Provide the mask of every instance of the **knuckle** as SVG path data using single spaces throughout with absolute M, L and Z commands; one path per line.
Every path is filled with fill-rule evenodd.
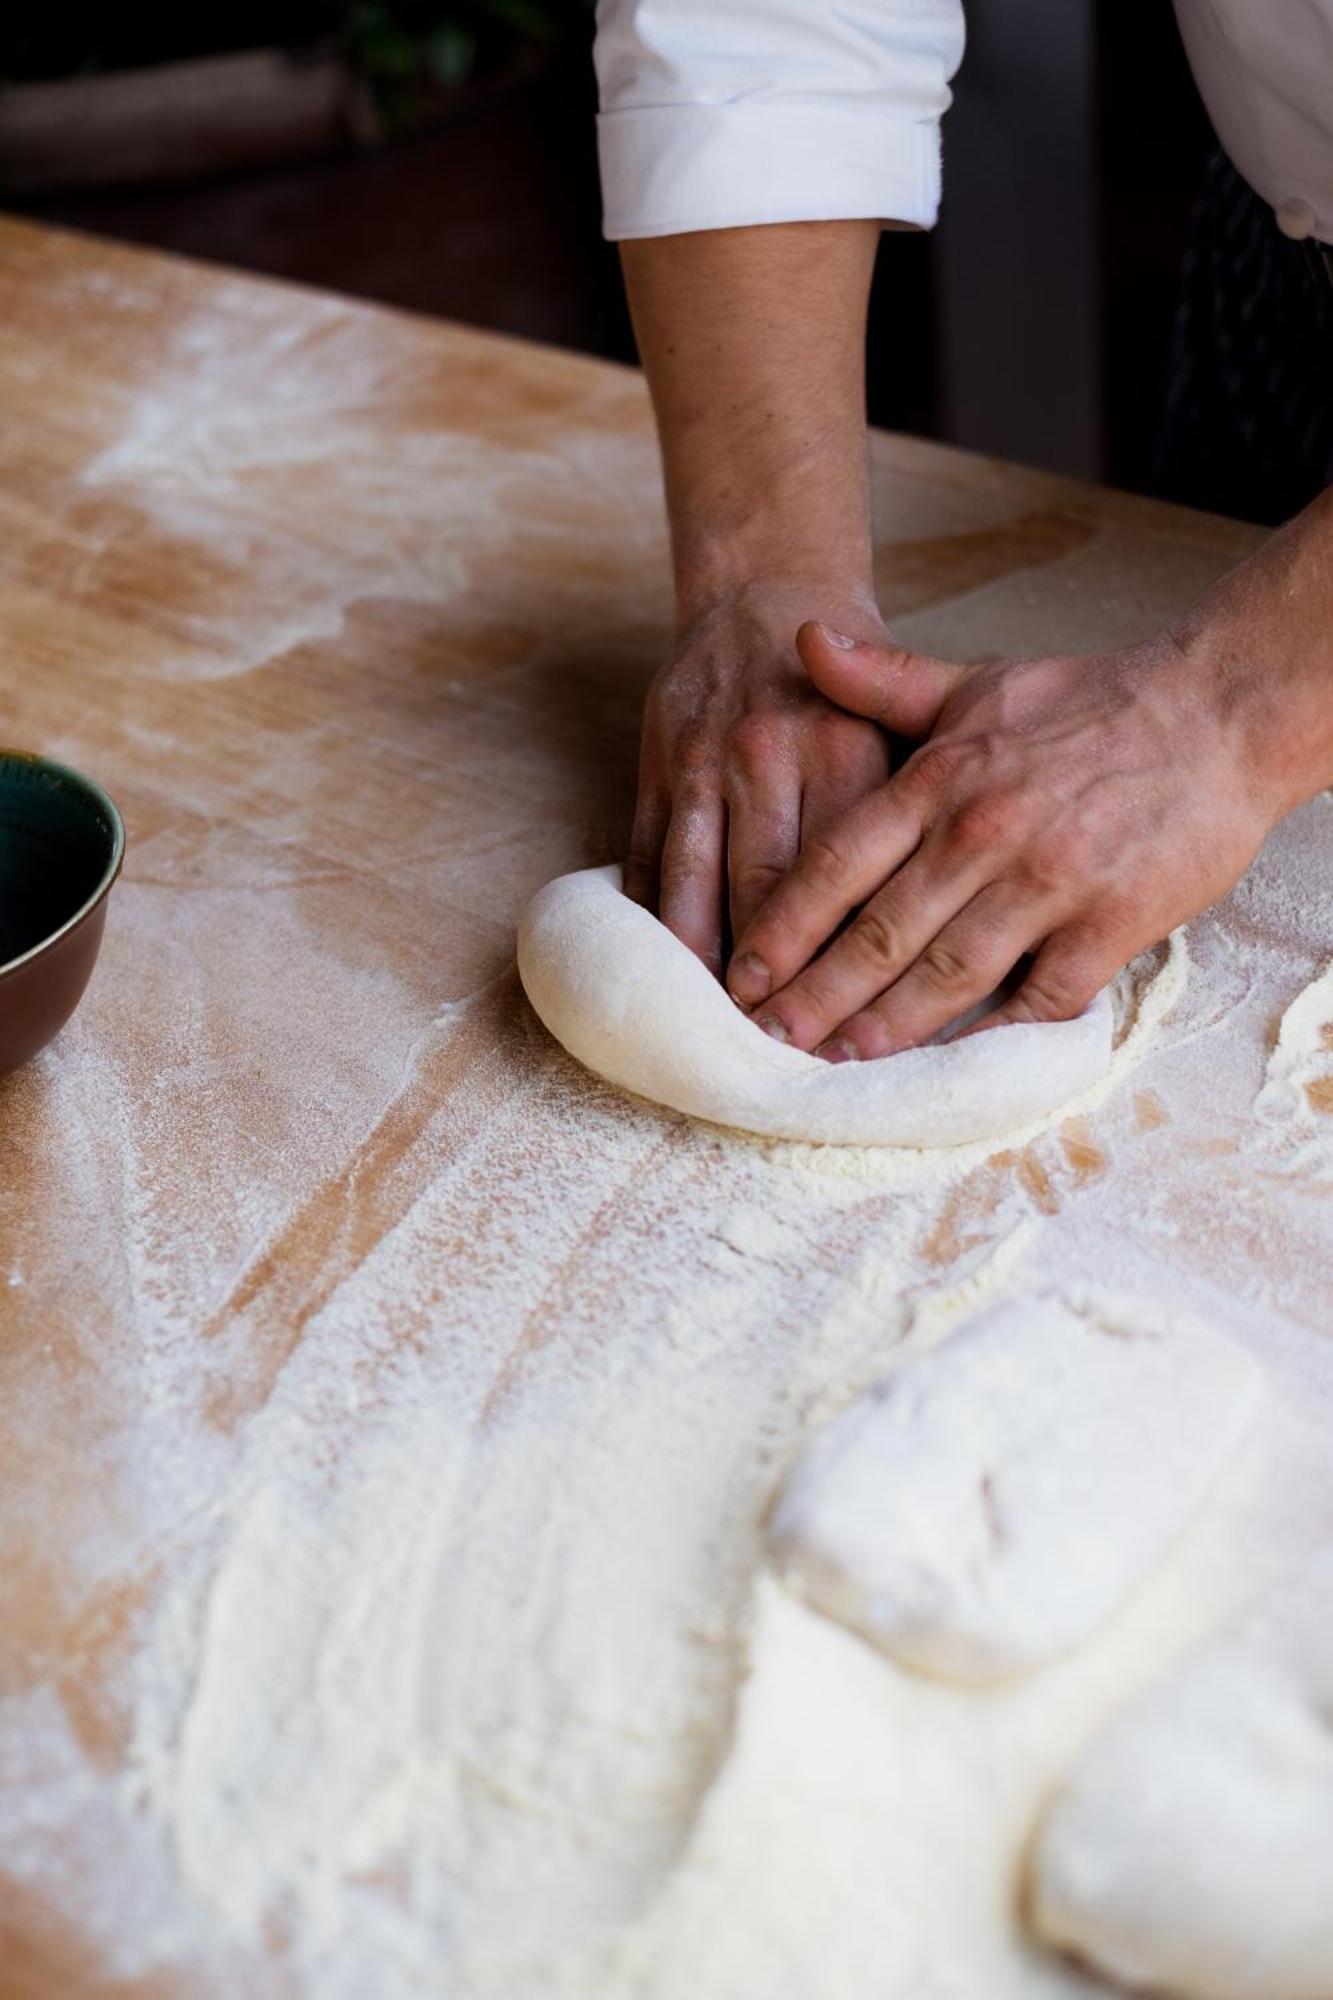
M 777 718 L 765 715 L 748 715 L 741 718 L 729 733 L 727 745 L 727 760 L 747 776 L 759 775 L 769 770 L 780 754 L 783 731 Z
M 955 814 L 949 830 L 951 845 L 965 853 L 981 855 L 1009 846 L 1020 833 L 1025 815 L 1022 801 L 1016 795 L 1000 792 L 989 792 L 972 799 Z
M 922 979 L 933 990 L 947 994 L 954 994 L 969 984 L 971 969 L 969 958 L 959 948 L 946 940 L 937 937 L 923 952 L 918 962 L 918 969 Z
M 862 911 L 853 924 L 848 935 L 855 949 L 873 964 L 886 966 L 900 962 L 902 941 L 898 926 L 891 914 L 871 904 Z

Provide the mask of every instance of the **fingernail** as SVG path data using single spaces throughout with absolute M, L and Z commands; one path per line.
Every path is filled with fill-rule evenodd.
M 783 1044 L 789 1043 L 790 1037 L 785 1025 L 776 1017 L 769 1015 L 755 1016 L 756 1024 L 766 1035 Z
M 815 1053 L 820 1059 L 830 1063 L 837 1064 L 859 1060 L 858 1051 L 846 1039 L 834 1038 L 818 1046 Z
M 817 621 L 819 631 L 827 643 L 840 650 L 854 650 L 858 643 L 856 639 L 850 636 L 832 629 L 821 622 Z
M 745 953 L 733 961 L 728 974 L 728 987 L 733 997 L 743 1005 L 753 1005 L 765 998 L 771 989 L 772 977 L 767 965 L 754 953 Z

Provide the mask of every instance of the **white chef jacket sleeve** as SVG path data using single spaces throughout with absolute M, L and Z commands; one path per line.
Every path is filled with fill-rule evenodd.
M 606 235 L 612 240 L 763 223 L 860 217 L 930 226 L 937 214 L 940 172 L 940 120 L 950 101 L 949 82 L 961 58 L 964 32 L 962 0 L 598 0 L 595 55 L 600 97 L 598 132 Z

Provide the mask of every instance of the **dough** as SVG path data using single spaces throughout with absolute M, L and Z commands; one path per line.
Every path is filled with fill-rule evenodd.
M 1329 2000 L 1333 1993 L 1333 1553 L 1325 1553 L 1147 1689 L 1095 1741 L 1049 1805 L 1034 1848 L 1029 1920 L 1044 1941 L 1074 1950 L 1100 1970 L 1130 1985 L 1205 2000 Z
M 1154 1564 L 1189 1516 L 1253 1419 L 1263 1374 L 1243 1351 L 1206 1329 L 1118 1302 L 1045 1298 L 1006 1302 L 858 1399 L 818 1435 L 789 1479 L 768 1527 L 773 1563 L 786 1582 L 815 1608 L 853 1628 L 902 1664 L 927 1674 L 980 1683 L 1029 1669 L 1077 1644 L 1101 1623 Z
M 552 1034 L 591 1071 L 639 1095 L 715 1123 L 774 1138 L 838 1144 L 932 1147 L 997 1138 L 1042 1118 L 1079 1094 L 1105 1072 L 1111 1054 L 1112 1008 L 1104 993 L 1079 1020 L 1055 1024 L 1006 1026 L 986 1035 L 860 1064 L 832 1065 L 771 1039 L 738 1010 L 700 961 L 651 915 L 620 893 L 620 870 L 613 866 L 560 877 L 538 893 L 523 915 L 518 942 L 519 973 L 534 1008 Z

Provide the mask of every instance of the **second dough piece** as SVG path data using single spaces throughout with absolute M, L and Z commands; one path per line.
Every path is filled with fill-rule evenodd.
M 1145 1576 L 1189 1518 L 1245 1432 L 1258 1406 L 1264 1377 L 1249 1355 L 1206 1328 L 1128 1302 L 1041 1297 L 1004 1303 L 859 1398 L 816 1437 L 790 1477 L 769 1524 L 775 1568 L 813 1607 L 854 1628 L 899 1662 L 926 1674 L 980 1683 L 1034 1667 L 1085 1639 Z

